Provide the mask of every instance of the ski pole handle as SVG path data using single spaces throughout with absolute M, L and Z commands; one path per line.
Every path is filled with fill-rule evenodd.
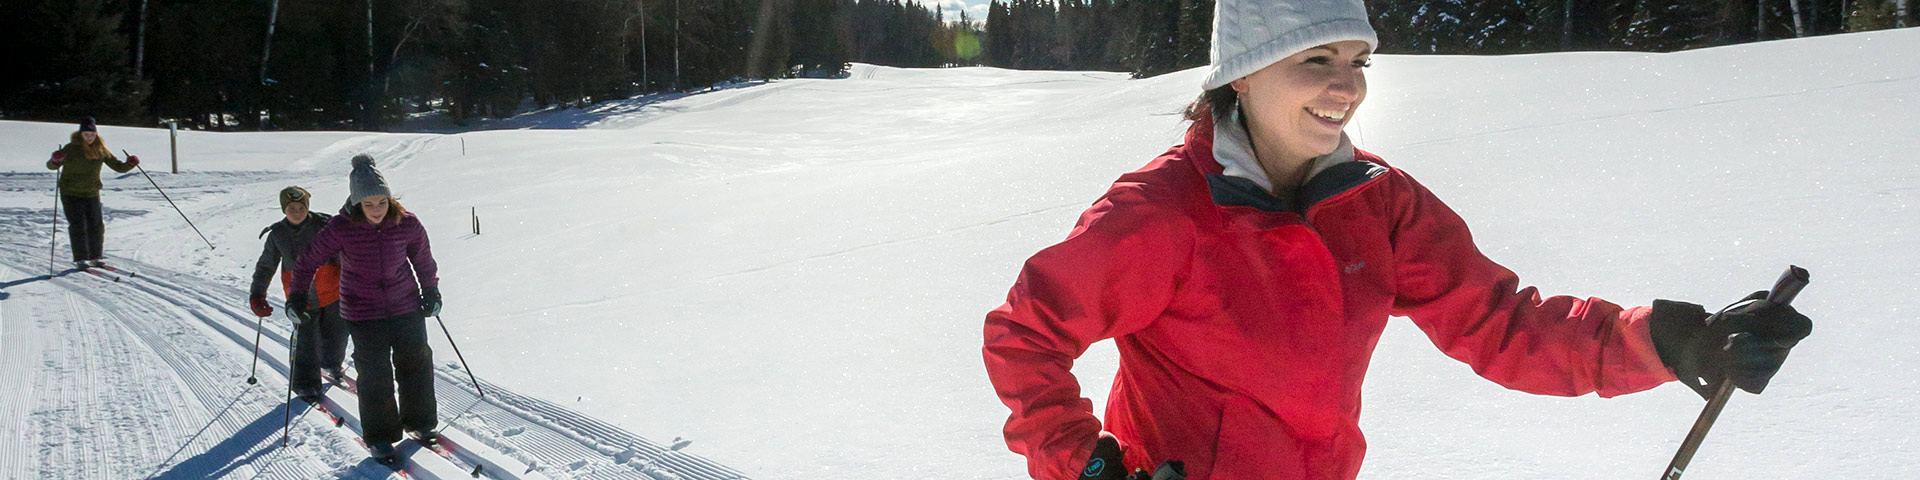
M 1681 476 L 1729 399 L 1734 389 L 1733 382 L 1722 378 L 1714 395 L 1708 402 L 1677 453 L 1662 476 L 1661 480 L 1678 480 Z M 1788 305 L 1809 282 L 1809 272 L 1802 268 L 1790 265 L 1769 291 L 1765 301 L 1780 305 Z
M 1781 305 L 1788 305 L 1809 282 L 1809 272 L 1802 268 L 1790 265 L 1788 270 L 1778 279 L 1766 298 L 1766 301 Z

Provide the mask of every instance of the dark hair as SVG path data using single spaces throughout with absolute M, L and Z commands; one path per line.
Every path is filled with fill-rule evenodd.
M 1237 93 L 1230 83 L 1205 91 L 1191 103 L 1187 106 L 1183 114 L 1187 121 L 1197 121 L 1210 118 L 1215 111 L 1223 110 L 1236 107 L 1238 98 Z
M 389 197 L 389 205 L 387 213 L 382 222 L 398 222 L 400 218 L 407 212 L 397 199 Z M 356 202 L 351 205 L 348 212 L 351 219 L 365 223 L 371 223 L 366 216 L 360 203 Z

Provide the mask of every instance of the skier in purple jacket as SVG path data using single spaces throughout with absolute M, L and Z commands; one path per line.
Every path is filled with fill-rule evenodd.
M 287 306 L 291 312 L 306 312 L 308 288 L 316 270 L 337 254 L 340 260 L 340 314 L 348 323 L 355 349 L 353 356 L 358 375 L 359 410 L 363 418 L 363 436 L 374 459 L 386 465 L 395 462 L 395 445 L 405 435 L 427 442 L 432 441 L 437 424 L 431 352 L 424 318 L 437 315 L 441 307 L 436 264 L 432 257 L 426 230 L 418 219 L 393 199 L 384 179 L 367 154 L 353 157 L 348 206 L 319 232 L 296 263 Z

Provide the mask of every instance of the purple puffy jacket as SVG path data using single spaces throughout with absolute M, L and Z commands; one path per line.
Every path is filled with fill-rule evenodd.
M 340 259 L 340 317 L 350 321 L 378 320 L 419 311 L 420 287 L 437 287 L 437 265 L 432 256 L 425 228 L 413 214 L 405 213 L 396 220 L 391 218 L 377 225 L 354 220 L 345 214 L 334 216 L 313 239 L 295 266 L 291 291 L 305 291 L 311 282 L 315 271 L 337 253 Z

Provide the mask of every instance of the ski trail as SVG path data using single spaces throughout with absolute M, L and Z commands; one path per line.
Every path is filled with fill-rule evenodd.
M 27 478 L 33 476 L 29 466 L 33 457 L 27 447 L 34 443 L 35 433 L 29 429 L 31 424 L 25 421 L 36 398 L 35 384 L 38 370 L 30 367 L 38 362 L 40 356 L 39 333 L 33 321 L 39 315 L 31 315 L 23 299 L 14 297 L 22 288 L 10 286 L 8 290 L 0 290 L 0 366 L 6 366 L 0 369 L 0 437 L 8 440 L 0 443 L 0 478 Z M 25 272 L 0 266 L 0 278 L 20 278 Z
M 451 426 L 442 433 L 467 450 L 461 456 L 471 462 L 491 465 L 486 471 L 499 474 L 494 478 L 639 478 L 709 480 L 743 479 L 747 477 L 735 470 L 697 456 L 678 451 L 543 400 L 523 396 L 482 380 L 488 398 L 478 401 L 466 372 L 444 350 L 436 353 L 435 389 L 442 423 Z M 114 258 L 109 261 L 136 268 L 141 275 L 129 287 L 167 293 L 181 308 L 183 316 L 197 318 L 211 327 L 214 336 L 224 336 L 242 345 L 252 345 L 253 316 L 239 307 L 248 294 L 241 289 L 131 260 Z M 273 370 L 285 372 L 285 365 L 273 355 L 284 355 L 288 330 L 285 320 L 269 319 L 262 333 L 262 363 L 272 362 Z M 348 420 L 350 430 L 358 431 L 357 397 L 335 388 L 327 396 L 340 404 L 339 413 Z M 407 455 L 425 464 L 446 463 L 430 451 Z M 438 330 L 438 324 L 429 318 L 429 330 Z M 404 454 L 412 442 L 402 442 Z
M 108 262 L 138 271 L 140 276 L 116 282 L 90 273 L 75 272 L 0 283 L 0 357 L 11 367 L 19 356 L 38 368 L 6 368 L 0 378 L 0 414 L 20 409 L 7 426 L 13 453 L 0 451 L 1 477 L 92 478 L 389 478 L 392 471 L 367 459 L 358 442 L 357 397 L 341 390 L 327 394 L 348 425 L 338 429 L 295 399 L 289 448 L 280 448 L 290 322 L 276 315 L 260 327 L 257 385 L 244 384 L 253 355 L 255 319 L 243 305 L 248 292 L 230 285 L 241 277 L 212 280 L 114 256 Z M 481 379 L 487 398 L 478 400 L 465 372 L 445 349 L 437 352 L 435 385 L 444 432 L 461 464 L 483 466 L 486 478 L 668 479 L 721 480 L 747 478 L 739 472 L 695 455 L 678 451 L 552 403 L 515 393 Z M 54 219 L 49 209 L 5 208 L 0 220 L 10 234 L 0 238 L 0 268 L 17 274 L 45 266 L 47 224 Z M 408 441 L 398 446 L 414 478 L 469 478 L 463 468 Z M 436 136 L 409 136 L 387 145 L 395 136 L 373 135 L 358 144 L 409 159 L 428 148 Z M 228 190 L 244 186 L 181 182 L 176 201 L 192 202 L 201 189 Z M 0 176 L 0 189 L 34 187 L 46 176 Z M 115 220 L 163 212 L 113 211 Z M 56 389 L 31 387 L 58 378 Z
M 107 316 L 101 307 L 70 291 L 53 295 L 65 310 L 43 318 L 48 334 L 41 372 L 47 378 L 36 386 L 42 398 L 28 416 L 38 434 L 39 478 L 136 478 L 144 474 L 145 460 L 162 454 L 188 429 L 183 421 L 192 421 L 192 411 L 169 408 L 186 402 L 174 389 L 145 387 L 151 379 L 169 375 L 156 359 Z
M 294 165 L 303 170 L 322 170 L 318 172 L 300 172 L 301 178 L 312 179 L 316 173 L 323 177 L 336 177 L 343 182 L 350 171 L 350 159 L 355 155 L 365 153 L 375 158 L 377 168 L 384 170 L 402 167 L 418 154 L 429 148 L 434 140 L 451 137 L 446 135 L 423 134 L 375 133 L 341 140 L 296 161 Z M 321 209 L 316 207 L 316 211 L 331 211 Z
M 8 364 L 38 367 L 5 369 L 7 383 L 24 374 L 36 375 L 31 412 L 19 416 L 31 422 L 32 442 L 19 436 L 20 444 L 36 448 L 34 469 L 8 478 L 173 478 L 183 476 L 198 478 L 229 476 L 296 479 L 339 475 L 329 463 L 310 454 L 289 458 L 279 449 L 282 400 L 270 392 L 284 390 L 284 383 L 263 375 L 261 385 L 246 389 L 237 371 L 237 348 L 224 349 L 186 320 L 176 306 L 133 287 L 138 280 L 114 281 L 88 273 L 70 272 L 40 281 L 50 288 L 14 289 L 7 294 L 9 305 L 31 298 L 43 299 L 44 308 L 24 320 L 39 323 L 42 355 L 25 363 L 12 363 L 19 349 L 7 348 Z M 15 253 L 2 260 L 17 272 L 20 259 Z M 303 421 L 294 432 L 312 429 Z M 19 322 L 3 318 L 14 331 Z M 9 337 L 9 346 L 20 342 Z
M 631 129 L 648 123 L 682 114 L 710 111 L 741 104 L 768 96 L 793 86 L 795 84 L 769 82 L 738 89 L 730 89 L 693 94 L 673 100 L 645 105 L 639 111 L 610 116 L 592 124 L 593 129 Z
M 459 367 L 442 362 L 438 369 L 437 391 L 440 395 L 443 417 L 452 408 L 474 405 L 467 413 L 451 420 L 472 436 L 503 451 L 516 447 L 526 450 L 526 455 L 543 462 L 542 468 L 567 467 L 572 478 L 629 478 L 637 472 L 648 478 L 702 480 L 722 480 L 747 478 L 739 472 L 700 457 L 680 452 L 544 400 L 520 395 L 481 379 L 488 398 L 476 405 L 473 387 Z M 458 383 L 458 389 L 449 391 L 445 384 Z M 565 464 L 551 463 L 576 459 Z

